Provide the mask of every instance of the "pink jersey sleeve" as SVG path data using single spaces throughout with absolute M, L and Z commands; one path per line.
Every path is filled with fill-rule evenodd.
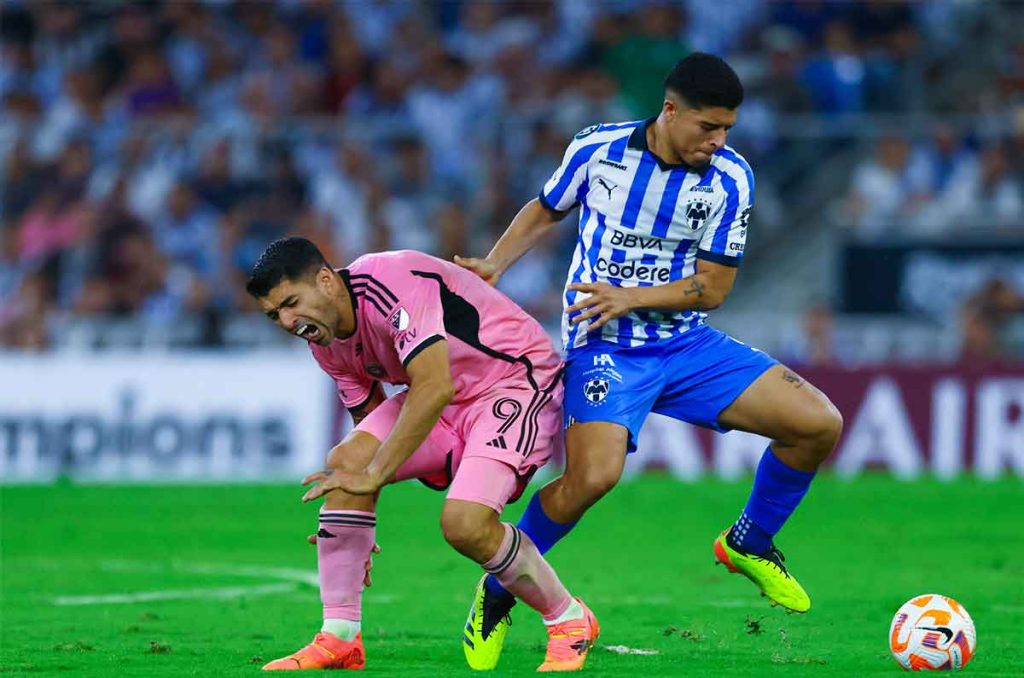
M 371 292 L 366 295 L 382 306 L 385 313 L 369 313 L 369 317 L 384 330 L 383 334 L 393 345 L 404 367 L 420 352 L 437 341 L 447 339 L 444 324 L 444 316 L 436 281 L 420 275 L 402 260 L 401 253 L 394 253 L 386 266 L 376 266 L 366 273 L 353 274 L 351 278 L 353 285 L 365 284 Z
M 325 354 L 317 350 L 313 350 L 314 357 L 322 369 L 334 380 L 340 400 L 347 409 L 353 409 L 363 404 L 370 397 L 375 382 L 368 377 L 349 371 L 340 370 L 333 366 Z

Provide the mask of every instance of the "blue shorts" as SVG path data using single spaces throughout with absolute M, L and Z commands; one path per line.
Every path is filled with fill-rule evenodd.
M 648 413 L 653 412 L 722 432 L 727 431 L 718 422 L 719 415 L 758 377 L 778 362 L 767 354 L 752 348 L 707 325 L 702 325 L 671 339 L 638 347 L 625 347 L 598 340 L 570 352 L 566 363 L 564 417 L 566 427 L 575 422 L 608 422 L 620 424 L 629 431 L 628 452 L 635 451 L 637 438 Z

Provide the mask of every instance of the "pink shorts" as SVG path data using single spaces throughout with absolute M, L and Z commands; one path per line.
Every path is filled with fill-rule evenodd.
M 448 490 L 447 498 L 475 502 L 491 507 L 500 514 L 506 504 L 518 499 L 535 472 L 548 461 L 561 433 L 563 388 L 560 380 L 546 391 L 536 391 L 528 387 L 495 389 L 476 400 L 449 405 L 425 441 L 396 472 L 395 482 L 415 478 L 436 490 Z M 382 440 L 391 432 L 405 399 L 405 391 L 393 396 L 374 409 L 355 429 Z

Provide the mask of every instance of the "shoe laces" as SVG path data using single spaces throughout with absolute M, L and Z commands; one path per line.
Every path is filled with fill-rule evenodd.
M 785 558 L 782 552 L 773 544 L 765 554 L 750 554 L 756 558 L 768 562 L 778 569 L 785 576 L 789 577 L 787 568 L 784 564 Z
M 485 589 L 482 607 L 483 609 L 481 632 L 483 639 L 487 638 L 502 621 L 510 626 L 512 622 L 510 613 L 517 600 L 510 595 L 501 595 Z
M 546 660 L 563 661 L 570 660 L 586 652 L 592 642 L 587 636 L 587 624 L 585 619 L 577 619 L 568 621 L 549 627 L 549 642 L 546 655 Z

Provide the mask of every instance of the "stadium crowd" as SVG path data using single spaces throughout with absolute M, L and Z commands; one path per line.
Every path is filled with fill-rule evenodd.
M 852 174 L 839 211 L 858 236 L 955 235 L 976 225 L 1019 240 L 1024 234 L 1024 40 L 984 2 L 778 2 L 735 0 L 727 3 L 681 2 L 455 2 L 284 0 L 276 2 L 15 2 L 0 2 L 0 345 L 44 348 L 61 317 L 90 315 L 135 316 L 171 326 L 184 312 L 210 317 L 252 308 L 240 284 L 265 244 L 284 233 L 304 234 L 341 263 L 370 250 L 413 248 L 445 256 L 484 249 L 556 168 L 569 136 L 593 122 L 636 119 L 658 111 L 663 73 L 692 48 L 726 55 L 741 74 L 748 92 L 741 121 L 731 140 L 757 170 L 766 228 L 786 224 L 778 195 L 796 190 L 813 166 L 777 172 L 788 152 L 804 144 L 822 153 L 853 142 L 838 136 L 804 139 L 800 121 L 870 120 L 927 111 L 950 116 L 969 115 L 974 124 L 936 127 L 932 132 L 889 130 Z M 502 286 L 529 311 L 543 318 L 558 317 L 563 270 L 577 233 L 569 226 L 508 273 Z M 1013 109 L 1022 114 L 1017 129 L 976 123 Z M 967 60 L 960 58 L 964 40 L 987 36 Z

